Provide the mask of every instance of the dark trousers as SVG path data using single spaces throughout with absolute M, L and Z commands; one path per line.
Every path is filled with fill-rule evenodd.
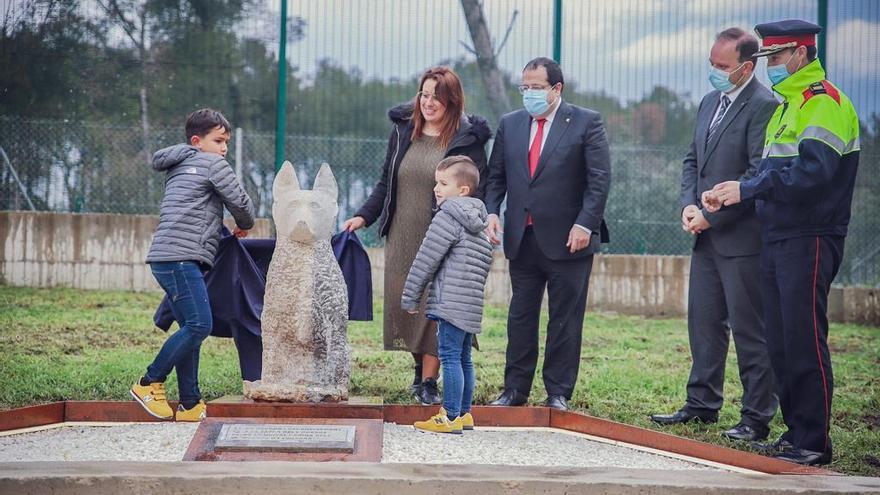
M 699 237 L 692 253 L 689 284 L 688 321 L 689 340 L 692 357 L 692 366 L 687 386 L 686 409 L 696 412 L 717 411 L 722 407 L 725 368 L 731 332 L 734 340 L 740 379 L 743 387 L 741 414 L 742 422 L 754 426 L 767 425 L 775 413 L 778 403 L 775 391 L 776 386 L 766 346 L 760 286 L 760 255 L 732 257 L 721 256 L 715 249 L 707 232 Z
M 764 244 L 761 257 L 762 293 L 766 310 L 765 321 L 768 347 L 771 361 L 778 383 L 781 411 L 788 430 L 783 437 L 799 448 L 820 452 L 831 450 L 829 434 L 833 388 L 833 373 L 827 341 L 828 333 L 827 306 L 829 289 L 841 263 L 845 240 L 841 237 L 820 237 L 795 238 Z
M 561 395 L 570 400 L 577 379 L 580 357 L 582 331 L 593 255 L 571 260 L 556 261 L 547 259 L 538 247 L 533 231 L 529 227 L 524 235 L 517 258 L 510 261 L 510 271 L 512 294 L 508 317 L 508 341 L 506 353 L 505 389 L 514 389 L 525 395 L 530 393 L 538 356 L 539 318 L 544 291 L 546 286 L 549 302 L 549 318 L 543 368 L 544 385 L 548 395 Z

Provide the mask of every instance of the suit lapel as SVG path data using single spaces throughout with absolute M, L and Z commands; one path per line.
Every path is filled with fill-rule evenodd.
M 714 116 L 714 113 L 717 108 L 720 97 L 720 93 L 717 98 L 714 99 L 714 103 L 710 109 L 704 110 L 703 115 L 698 116 L 698 124 L 696 139 L 697 139 L 698 155 L 700 157 L 705 157 L 706 151 L 708 131 L 711 121 Z
M 550 128 L 548 136 L 543 146 L 533 180 L 537 178 L 545 167 L 551 155 L 570 125 L 571 108 L 566 102 L 562 101 L 553 121 Z
M 516 123 L 511 137 L 512 141 L 512 153 L 515 158 L 515 168 L 524 175 L 523 176 L 526 181 L 530 180 L 528 161 L 529 140 L 530 134 L 531 118 L 526 111 L 521 112 L 523 117 Z
M 718 125 L 718 129 L 713 133 L 712 138 L 708 141 L 706 149 L 706 156 L 704 162 L 708 161 L 708 158 L 717 146 L 721 136 L 727 128 L 736 118 L 749 101 L 754 91 L 757 80 L 753 79 L 743 90 L 732 104 Z

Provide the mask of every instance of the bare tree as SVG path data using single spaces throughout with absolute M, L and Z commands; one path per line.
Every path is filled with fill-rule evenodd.
M 498 67 L 497 57 L 506 42 L 519 11 L 514 10 L 504 38 L 497 49 L 489 31 L 480 0 L 460 0 L 473 44 L 472 47 L 462 42 L 462 46 L 475 55 L 484 85 L 490 108 L 496 121 L 504 114 L 510 111 L 511 106 L 505 86 L 503 75 Z

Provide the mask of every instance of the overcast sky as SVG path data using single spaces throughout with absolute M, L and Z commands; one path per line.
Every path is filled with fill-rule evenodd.
M 816 0 L 563 0 L 562 66 L 567 80 L 595 91 L 601 91 L 627 101 L 639 99 L 658 83 L 697 99 L 709 90 L 707 56 L 716 32 L 734 25 L 751 31 L 756 23 L 791 18 L 817 21 Z M 290 60 L 301 68 L 300 75 L 312 74 L 318 59 L 328 58 L 347 68 L 357 68 L 368 78 L 408 78 L 441 61 L 469 55 L 459 41 L 471 43 L 459 0 L 360 0 L 290 0 L 289 15 L 302 17 L 307 23 L 305 39 L 288 47 Z M 829 78 L 851 96 L 861 114 L 880 111 L 880 0 L 831 0 L 829 16 L 828 59 Z M 484 10 L 495 39 L 501 39 L 513 12 L 519 11 L 511 35 L 498 60 L 503 70 L 518 74 L 525 62 L 537 55 L 552 55 L 553 0 L 484 0 Z M 756 74 L 766 83 L 763 61 Z

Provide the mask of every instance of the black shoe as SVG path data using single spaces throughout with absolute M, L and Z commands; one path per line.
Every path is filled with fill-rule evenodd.
M 751 447 L 760 453 L 766 455 L 773 455 L 793 449 L 795 447 L 789 441 L 779 437 L 776 441 L 769 443 L 752 442 Z
M 716 423 L 718 420 L 718 412 L 710 412 L 699 414 L 691 412 L 685 409 L 681 409 L 670 415 L 655 414 L 651 416 L 651 420 L 658 424 L 662 425 L 685 424 L 693 420 L 702 423 Z
M 528 399 L 528 396 L 521 393 L 514 389 L 505 389 L 498 399 L 497 399 L 489 404 L 493 406 L 522 406 L 526 404 Z
M 826 465 L 831 462 L 832 454 L 830 448 L 824 452 L 819 452 L 794 447 L 772 456 L 775 458 L 781 460 L 809 466 L 820 465 Z
M 442 403 L 442 397 L 439 392 L 439 388 L 436 379 L 432 378 L 428 378 L 421 382 L 418 398 L 422 405 L 437 405 Z
M 723 432 L 721 435 L 731 440 L 757 442 L 766 439 L 769 434 L 769 428 L 765 426 L 752 426 L 741 422 L 732 428 Z
M 569 410 L 565 397 L 560 395 L 549 395 L 545 402 L 546 407 L 555 409 L 565 411 Z

